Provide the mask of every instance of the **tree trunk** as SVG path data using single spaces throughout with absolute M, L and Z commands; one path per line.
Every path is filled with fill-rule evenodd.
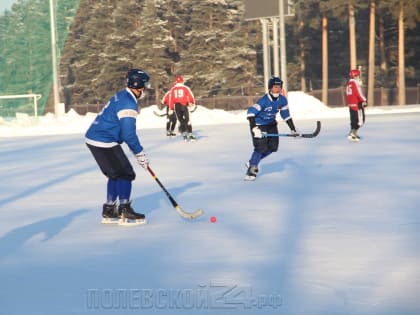
M 356 44 L 356 33 L 355 26 L 354 7 L 351 0 L 350 2 L 349 0 L 349 37 L 350 57 L 350 68 L 352 69 L 356 69 L 357 65 Z
M 303 36 L 301 36 L 300 41 L 300 65 L 301 87 L 301 91 L 306 92 L 306 78 L 305 74 L 306 70 L 305 59 L 305 43 L 303 39 Z M 300 30 L 299 33 L 301 33 L 303 29 L 304 25 L 304 21 L 300 21 L 299 26 Z
M 374 84 L 375 62 L 375 18 L 376 2 L 375 0 L 371 0 L 370 5 L 370 19 L 369 42 L 369 54 L 368 81 L 367 101 L 369 105 L 374 105 Z
M 381 94 L 380 105 L 383 105 L 388 104 L 388 96 L 385 89 L 383 87 L 387 77 L 388 73 L 388 68 L 386 58 L 385 46 L 385 42 L 384 31 L 385 33 L 384 21 L 383 16 L 381 10 L 379 10 L 379 39 L 380 61 L 380 72 L 381 78 L 380 80 L 382 88 L 381 89 Z
M 405 60 L 404 56 L 405 52 L 404 45 L 405 40 L 404 37 L 404 0 L 399 0 L 399 12 L 398 35 L 399 33 L 398 40 L 398 95 L 399 105 L 406 105 L 405 88 Z
M 327 18 L 325 14 L 323 14 L 322 21 L 322 102 L 326 105 L 328 105 L 328 22 Z

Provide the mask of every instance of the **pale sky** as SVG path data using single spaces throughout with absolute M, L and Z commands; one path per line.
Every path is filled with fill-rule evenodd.
M 5 9 L 9 9 L 10 10 L 13 3 L 17 2 L 17 0 L 1 0 L 0 3 L 0 14 L 3 14 L 5 10 Z

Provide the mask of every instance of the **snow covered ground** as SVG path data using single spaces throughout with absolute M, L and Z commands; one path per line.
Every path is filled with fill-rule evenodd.
M 280 138 L 280 150 L 262 162 L 260 174 L 255 182 L 243 182 L 245 166 L 252 150 L 245 112 L 228 112 L 199 108 L 192 116 L 194 129 L 199 138 L 195 143 L 183 143 L 180 138 L 168 139 L 164 135 L 165 120 L 152 115 L 153 107 L 143 109 L 139 118 L 139 135 L 151 161 L 152 169 L 185 211 L 203 208 L 206 214 L 193 222 L 179 217 L 160 188 L 148 173 L 137 167 L 137 178 L 133 185 L 133 204 L 137 211 L 147 213 L 148 225 L 135 227 L 104 226 L 100 224 L 101 207 L 105 196 L 105 180 L 84 144 L 83 134 L 95 115 L 80 116 L 73 112 L 59 118 L 49 115 L 36 118 L 21 115 L 15 120 L 0 120 L 0 213 L 0 305 L 2 314 L 179 314 L 305 314 L 412 315 L 420 313 L 420 215 L 418 206 L 420 202 L 420 106 L 404 106 L 367 109 L 367 123 L 360 131 L 363 140 L 357 144 L 347 142 L 348 113 L 346 108 L 329 109 L 311 97 L 300 93 L 289 93 L 291 111 L 299 131 L 311 132 L 317 119 L 322 121 L 322 133 L 315 139 Z M 288 132 L 287 125 L 280 121 L 280 132 Z M 217 223 L 210 223 L 210 216 L 217 216 Z

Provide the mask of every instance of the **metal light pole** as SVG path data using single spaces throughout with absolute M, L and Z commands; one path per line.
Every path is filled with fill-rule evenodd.
M 287 73 L 286 52 L 286 41 L 285 26 L 284 5 L 284 0 L 279 0 L 279 17 L 280 39 L 280 52 L 281 74 L 281 78 L 283 81 L 283 86 L 286 91 L 287 91 Z
M 50 18 L 51 40 L 52 66 L 53 84 L 53 91 L 54 111 L 56 116 L 60 116 L 60 115 L 64 114 L 64 106 L 59 101 L 59 88 L 58 83 L 57 60 L 57 54 L 56 50 L 57 48 L 56 37 L 55 14 L 53 0 L 50 0 Z
M 269 57 L 268 36 L 268 20 L 266 19 L 260 19 L 262 25 L 263 43 L 263 56 L 264 76 L 264 88 L 266 92 L 268 88 L 268 86 L 269 72 L 270 66 Z
M 272 21 L 273 39 L 273 70 L 274 76 L 279 77 L 280 66 L 279 63 L 279 43 L 278 34 L 279 30 L 278 23 L 278 18 L 272 18 L 271 21 Z

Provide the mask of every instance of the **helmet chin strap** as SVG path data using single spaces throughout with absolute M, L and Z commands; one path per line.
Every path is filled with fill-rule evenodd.
M 281 93 L 274 93 L 270 92 L 270 93 L 274 98 L 278 98 L 280 94 Z
M 139 100 L 144 98 L 146 94 L 143 90 L 143 92 L 141 91 L 140 90 L 140 95 L 136 98 Z
M 133 93 L 136 97 L 137 100 L 141 99 L 145 97 L 145 93 L 142 93 L 144 92 L 138 89 L 132 89 Z

